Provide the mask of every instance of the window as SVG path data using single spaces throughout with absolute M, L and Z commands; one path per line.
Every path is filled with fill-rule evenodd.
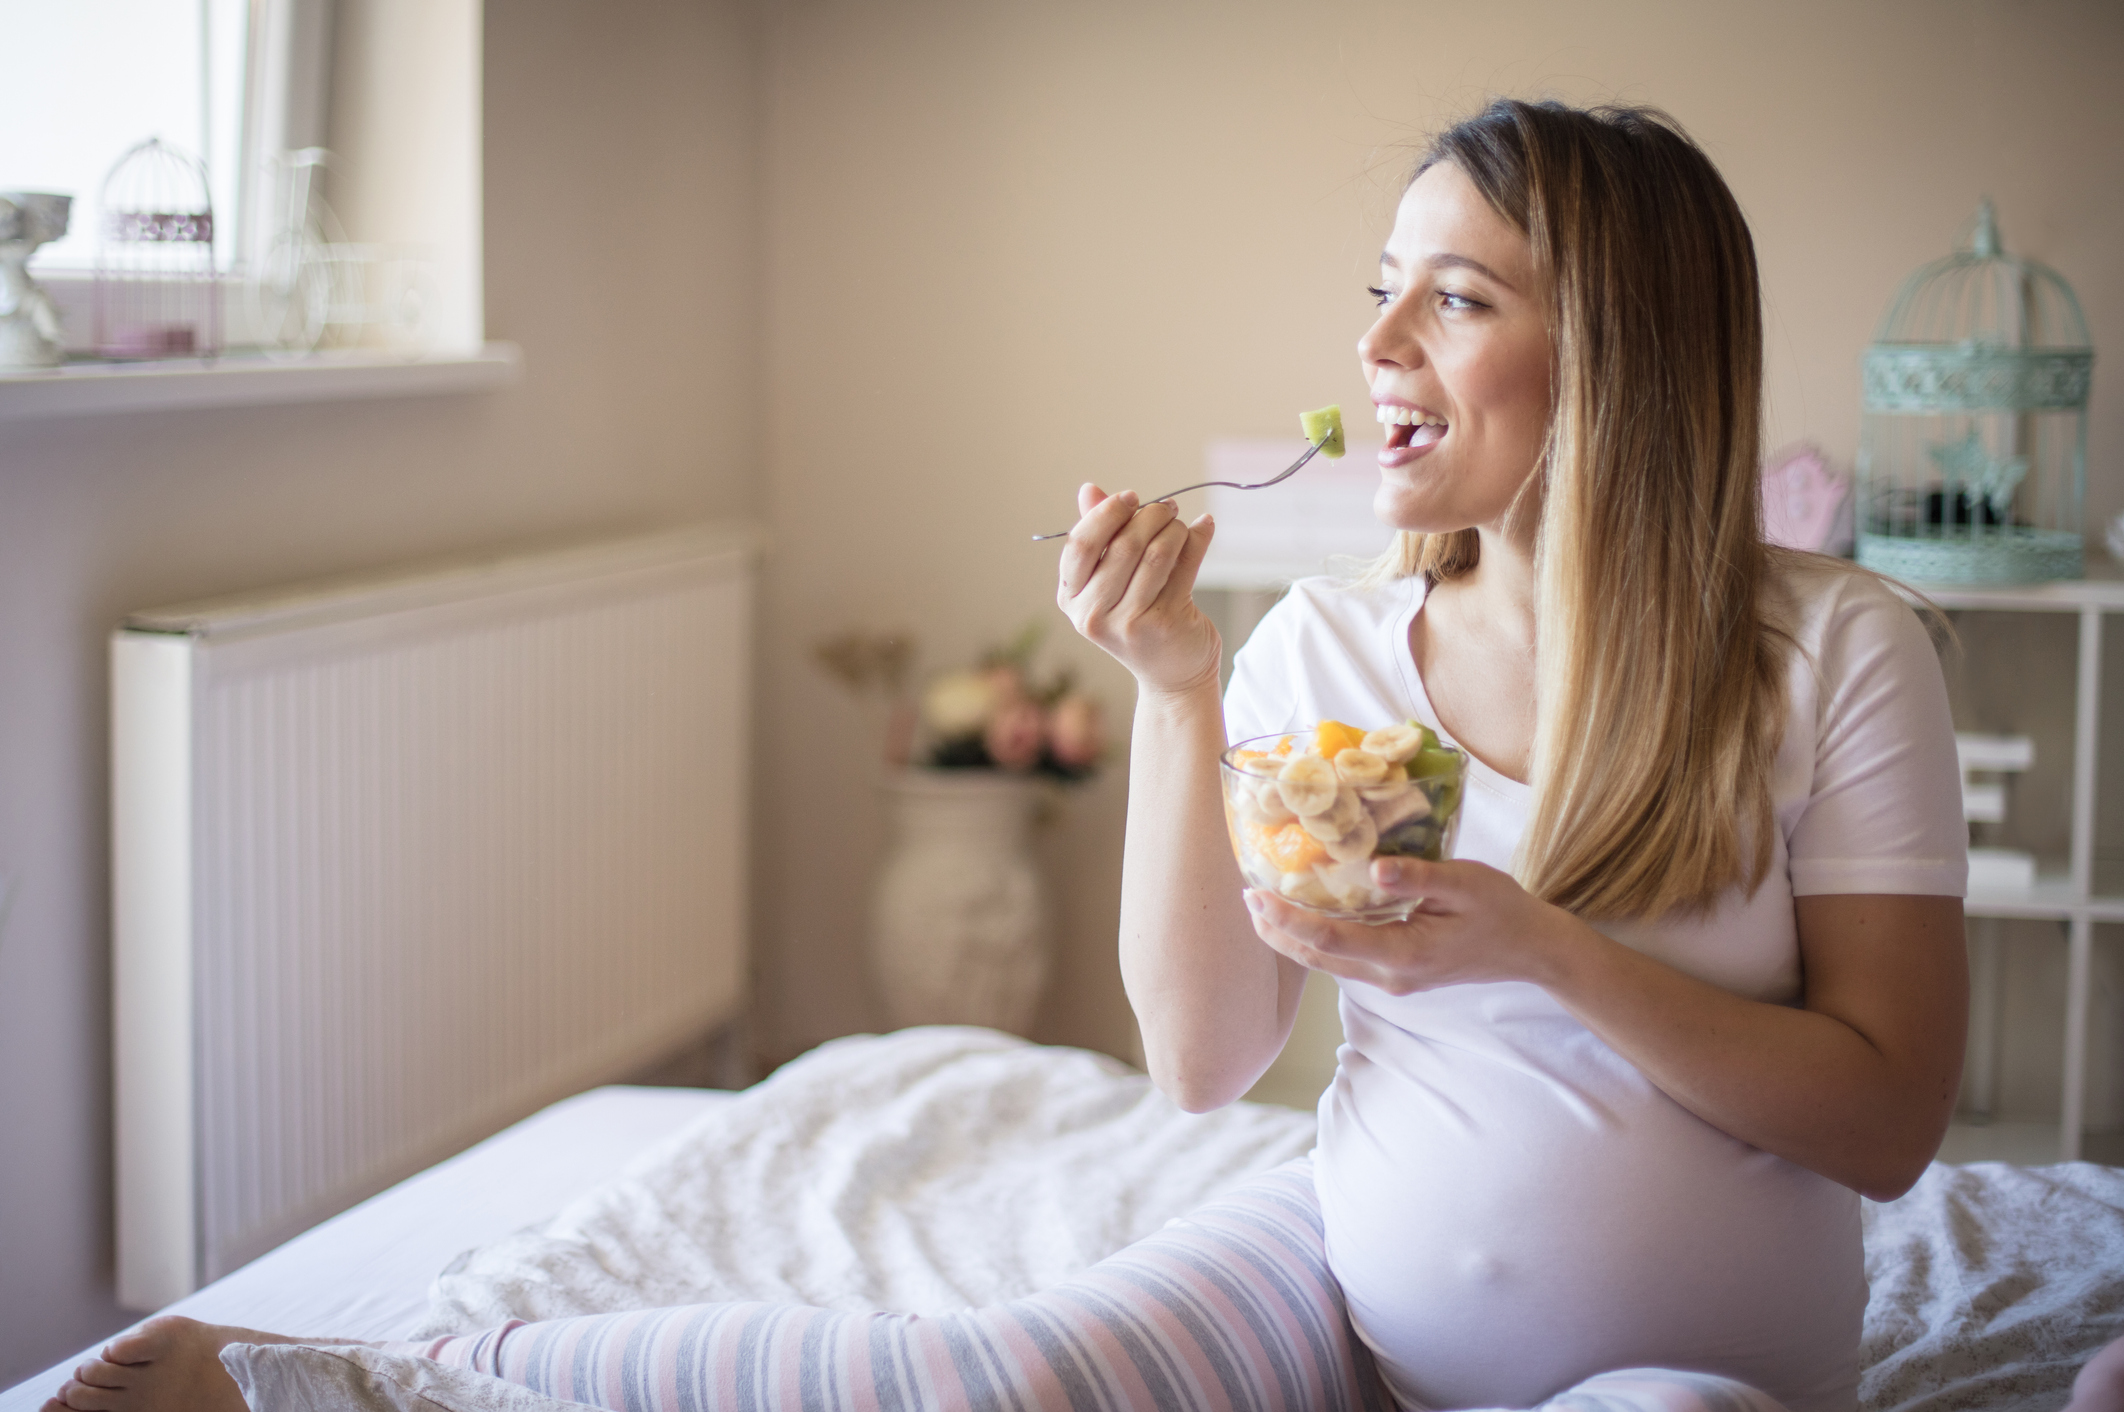
M 378 360 L 449 362 L 514 376 L 515 351 L 485 345 L 481 293 L 480 0 L 0 0 L 18 68 L 0 91 L 0 190 L 57 191 L 74 198 L 67 237 L 41 248 L 30 267 L 59 311 L 69 363 L 61 369 L 0 370 L 0 417 L 160 402 L 143 378 L 226 375 L 183 396 L 223 404 L 258 399 L 236 387 L 237 367 L 185 366 L 173 340 L 144 362 L 100 363 L 102 304 L 93 275 L 103 242 L 99 190 L 118 159 L 149 136 L 203 160 L 213 206 L 221 348 L 238 359 L 268 357 L 285 370 L 312 348 L 333 354 L 337 368 Z M 320 365 L 296 381 L 321 388 L 336 375 Z M 338 220 L 299 200 L 304 191 L 328 200 Z M 286 335 L 289 309 L 304 315 L 294 337 Z M 128 288 L 161 290 L 152 272 Z M 108 394 L 87 388 L 103 372 Z
M 40 250 L 35 265 L 38 274 L 92 270 L 101 218 L 98 195 L 105 176 L 128 149 L 151 136 L 204 161 L 216 217 L 215 252 L 220 269 L 238 270 L 253 252 L 259 220 L 269 207 L 270 153 L 323 141 L 330 0 L 8 0 L 5 9 L 18 62 L 0 93 L 0 186 L 67 193 L 75 199 L 67 237 Z

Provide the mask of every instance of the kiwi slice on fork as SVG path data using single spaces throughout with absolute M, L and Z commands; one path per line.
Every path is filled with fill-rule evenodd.
M 1333 405 L 1303 413 L 1300 417 L 1302 431 L 1308 443 L 1318 445 L 1322 454 L 1331 459 L 1343 457 L 1346 449 L 1345 433 L 1339 405 Z

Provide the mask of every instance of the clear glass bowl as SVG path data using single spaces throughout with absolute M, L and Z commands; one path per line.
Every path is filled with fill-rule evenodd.
M 1333 741 L 1334 756 L 1321 753 L 1318 729 L 1244 740 L 1223 752 L 1220 769 L 1229 833 L 1241 871 L 1247 882 L 1324 916 L 1368 922 L 1401 921 L 1413 912 L 1419 900 L 1385 894 L 1371 884 L 1370 861 L 1379 856 L 1449 857 L 1456 839 L 1466 757 L 1419 726 L 1368 732 L 1360 745 Z M 1420 733 L 1420 748 L 1404 753 L 1409 731 Z

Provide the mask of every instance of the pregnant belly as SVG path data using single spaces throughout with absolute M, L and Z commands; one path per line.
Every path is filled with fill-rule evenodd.
M 1856 1197 L 1846 1189 L 1727 1136 L 1684 1111 L 1544 997 L 1504 996 L 1503 1009 L 1415 1033 L 1346 1002 L 1343 1065 L 1324 1103 L 1317 1169 L 1331 1263 L 1347 1295 L 1353 1321 L 1404 1401 L 1429 1408 L 1529 1406 L 1599 1371 L 1644 1366 L 1717 1371 L 1772 1393 L 1796 1412 L 1851 1408 L 1865 1292 Z

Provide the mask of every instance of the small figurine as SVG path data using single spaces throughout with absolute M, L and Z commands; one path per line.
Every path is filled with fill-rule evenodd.
M 59 313 L 46 293 L 30 276 L 26 267 L 37 247 L 62 237 L 67 231 L 72 197 L 67 195 L 26 192 L 0 192 L 0 367 L 53 367 L 65 360 Z

